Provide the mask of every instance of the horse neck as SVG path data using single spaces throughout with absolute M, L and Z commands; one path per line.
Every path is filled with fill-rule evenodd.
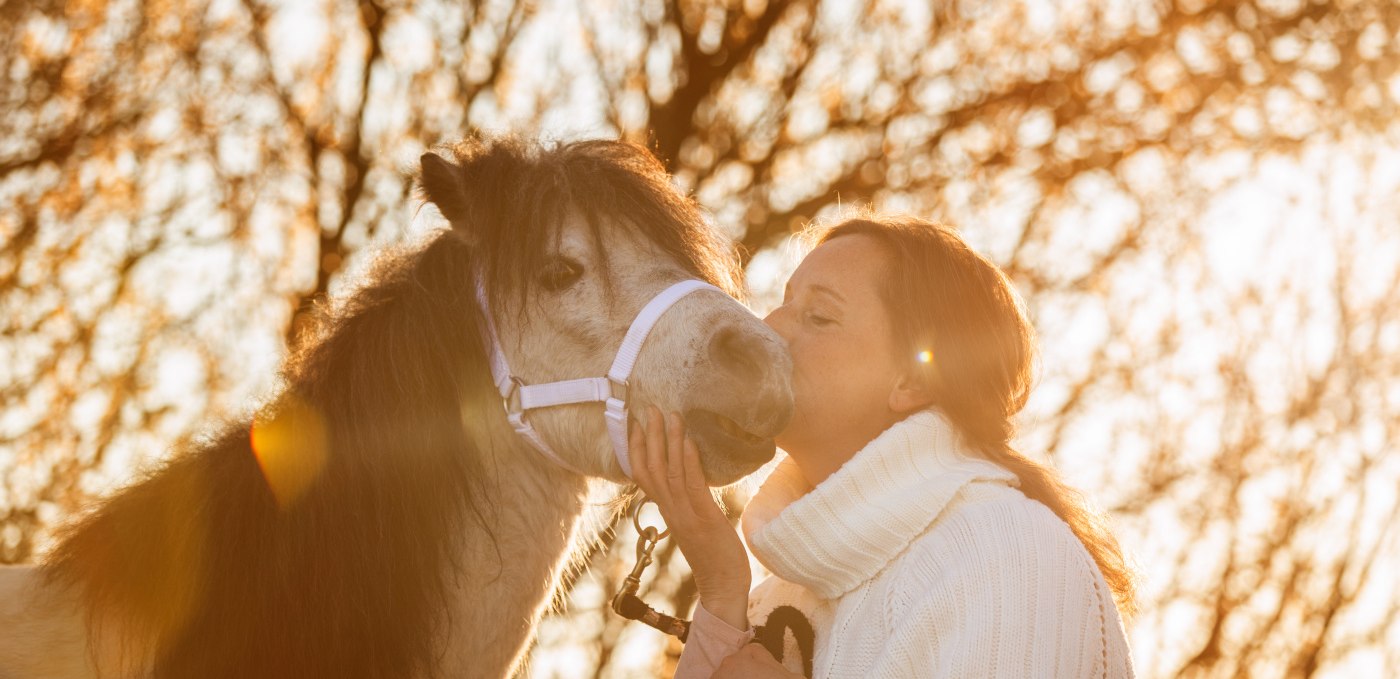
M 588 491 L 586 478 L 553 465 L 521 440 L 501 418 L 493 418 L 488 445 L 481 446 L 485 476 L 483 506 L 490 508 L 472 530 L 478 534 L 464 541 L 462 561 L 475 575 L 467 581 L 456 579 L 459 584 L 453 608 L 444 670 L 447 676 L 513 676 L 532 637 L 535 626 L 550 605 L 563 570 L 580 541 L 578 535 Z
M 55 677 L 76 678 L 89 676 L 88 652 L 82 604 L 67 592 L 46 586 L 37 570 L 29 566 L 0 566 L 0 631 L 0 677 Z

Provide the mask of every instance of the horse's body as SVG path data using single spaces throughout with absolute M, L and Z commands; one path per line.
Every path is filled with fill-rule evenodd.
M 371 274 L 372 282 L 328 315 L 289 360 L 281 397 L 257 417 L 180 451 L 159 470 L 115 495 L 68 530 L 42 567 L 0 570 L 0 677 L 500 677 L 516 672 L 531 631 L 544 610 L 577 536 L 587 488 L 585 477 L 549 463 L 510 429 L 487 368 L 476 285 L 484 286 L 505 353 L 518 376 L 530 383 L 602 375 L 637 310 L 657 291 L 679 280 L 697 277 L 736 293 L 739 281 L 733 256 L 644 151 L 617 142 L 585 142 L 544 149 L 514 141 L 464 143 L 423 161 L 424 191 L 454 226 L 417 251 L 385 258 Z M 772 457 L 772 438 L 791 415 L 790 364 L 776 336 L 733 301 L 712 291 L 688 295 L 660 320 L 644 346 L 627 389 L 632 409 L 651 404 L 683 413 L 704 452 L 703 464 L 712 483 L 730 483 Z M 589 475 L 624 482 L 597 403 L 530 412 L 533 425 L 567 464 Z

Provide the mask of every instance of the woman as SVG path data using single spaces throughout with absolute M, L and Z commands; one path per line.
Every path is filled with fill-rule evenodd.
M 816 677 L 1128 677 L 1133 671 L 1119 613 L 1132 612 L 1132 580 L 1115 539 L 1077 493 L 1060 482 L 1054 471 L 1012 450 L 1013 419 L 1029 395 L 1035 351 L 1032 329 L 1008 278 L 946 227 L 910 218 L 873 217 L 849 220 L 826 231 L 789 281 L 781 306 L 765 319 L 790 345 L 797 412 L 777 443 L 788 453 L 745 510 L 742 528 L 753 554 L 774 574 L 751 592 L 747 553 L 704 485 L 694 444 L 685 438 L 680 418 L 651 411 L 647 427 L 633 426 L 632 450 L 643 451 L 634 478 L 658 506 L 693 571 L 701 600 L 675 677 L 792 677 L 795 670 Z M 782 661 L 751 641 L 757 627 Z

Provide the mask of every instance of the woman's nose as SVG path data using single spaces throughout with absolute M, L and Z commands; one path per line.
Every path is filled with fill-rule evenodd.
M 786 314 L 784 306 L 779 306 L 771 311 L 763 320 L 767 325 L 781 336 L 786 341 L 790 340 L 787 331 L 787 324 L 784 320 Z

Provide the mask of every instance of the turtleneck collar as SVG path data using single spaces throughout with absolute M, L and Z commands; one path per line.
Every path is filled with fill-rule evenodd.
M 743 514 L 743 532 L 755 557 L 779 578 L 802 585 L 822 598 L 835 598 L 870 580 L 932 525 L 940 513 L 962 487 L 977 480 L 1017 485 L 1016 475 L 967 451 L 952 425 L 942 415 L 924 410 L 888 428 L 814 489 L 808 485 L 792 458 L 782 460 L 751 501 Z

